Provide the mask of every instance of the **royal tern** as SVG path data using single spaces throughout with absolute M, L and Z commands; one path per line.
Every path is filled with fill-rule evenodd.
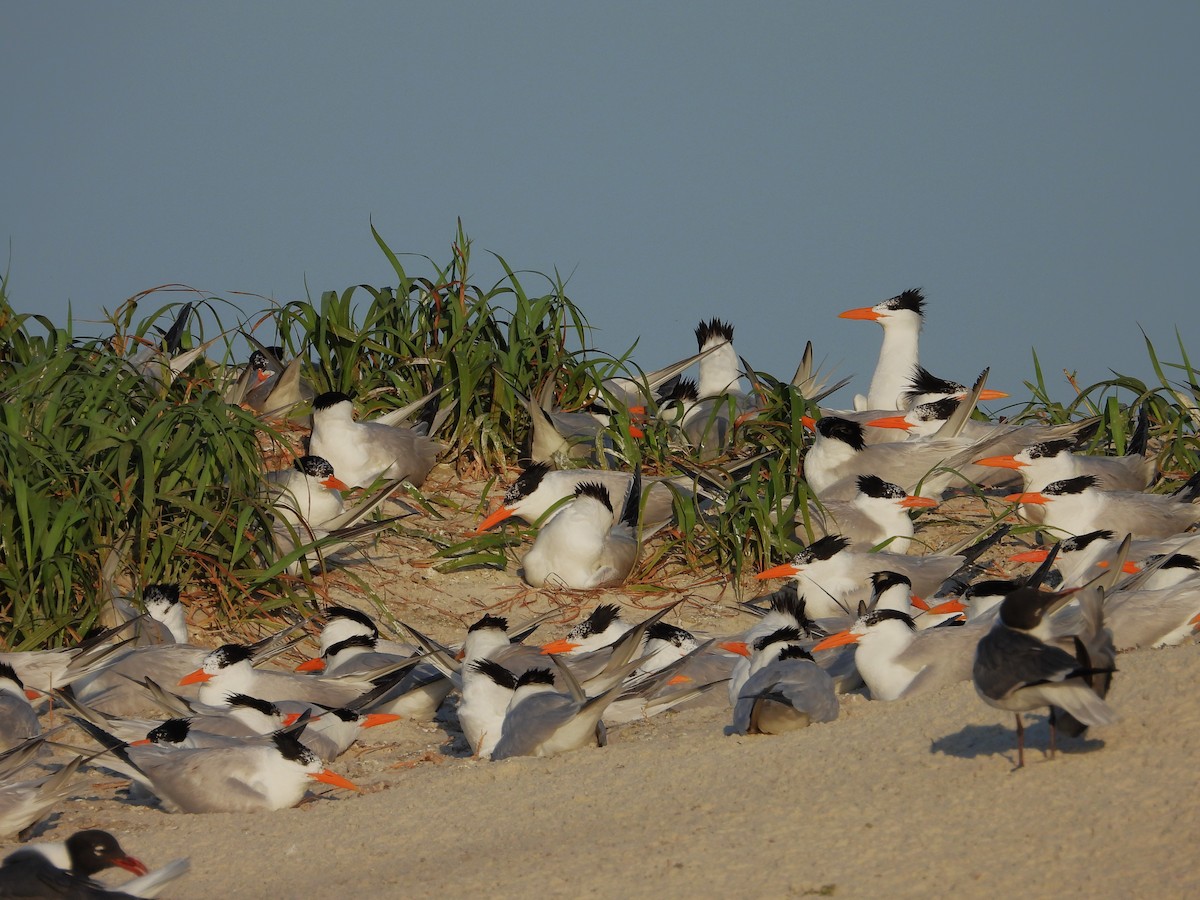
M 580 485 L 591 482 L 604 486 L 611 496 L 626 496 L 634 478 L 631 473 L 600 469 L 577 469 L 555 470 L 547 463 L 531 463 L 505 491 L 501 505 L 484 519 L 475 532 L 482 533 L 513 516 L 533 525 L 553 508 L 572 497 Z M 670 521 L 674 512 L 674 500 L 677 495 L 688 499 L 692 494 L 688 480 L 683 478 L 667 479 L 644 479 L 643 486 L 644 501 L 638 518 L 644 531 L 650 531 Z
M 976 465 L 1015 469 L 1022 477 L 1025 491 L 1037 491 L 1051 483 L 1085 475 L 1095 476 L 1097 488 L 1109 491 L 1143 491 L 1153 483 L 1156 469 L 1154 458 L 1140 455 L 1110 457 L 1081 454 L 1072 452 L 1076 442 L 1064 439 L 1033 443 L 1012 454 L 991 456 L 974 461 Z
M 73 779 L 84 760 L 77 756 L 52 774 L 20 781 L 11 780 L 29 763 L 29 758 L 8 773 L 0 784 L 0 837 L 18 834 L 36 823 L 62 803 L 75 787 Z M 42 738 L 36 738 L 25 747 L 34 756 L 42 746 Z
M 575 589 L 589 589 L 622 584 L 636 565 L 639 553 L 638 517 L 640 506 L 640 476 L 635 476 L 625 497 L 620 519 L 614 524 L 614 510 L 608 489 L 599 483 L 589 482 L 576 487 L 575 498 L 560 508 L 541 528 L 533 545 L 523 558 L 524 579 L 533 587 L 552 585 Z
M 814 653 L 850 644 L 856 644 L 855 664 L 868 688 L 873 700 L 892 701 L 939 689 L 947 685 L 970 679 L 975 646 L 983 632 L 983 626 L 941 626 L 918 631 L 913 617 L 901 611 L 883 608 L 868 612 L 863 606 L 859 618 L 850 629 L 831 635 L 812 648 Z
M 749 677 L 741 688 L 734 707 L 732 730 L 739 734 L 778 734 L 808 726 L 811 722 L 828 722 L 837 719 L 840 707 L 832 679 L 801 645 L 802 635 L 797 629 L 788 626 L 757 639 L 751 649 Z
M 0 663 L 0 751 L 7 750 L 41 733 L 38 717 L 31 704 L 31 700 L 39 699 L 41 695 L 37 691 L 27 690 L 19 677 L 11 666 L 5 663 Z
M 1137 538 L 1164 538 L 1179 534 L 1200 521 L 1200 508 L 1194 502 L 1200 494 L 1200 473 L 1197 473 L 1171 495 L 1161 495 L 1130 491 L 1107 491 L 1099 489 L 1095 475 L 1082 475 L 1050 483 L 1038 491 L 1014 493 L 1003 498 L 1008 502 L 1021 503 L 1026 509 L 1031 505 L 1045 507 L 1042 525 L 1069 535 L 1079 535 L 1104 528 L 1113 523 L 1119 523 L 1120 530 Z
M 313 429 L 309 444 L 309 453 L 323 458 L 331 464 L 339 479 L 350 486 L 368 487 L 379 477 L 406 480 L 419 487 L 435 464 L 440 445 L 424 434 L 407 426 L 386 424 L 379 420 L 360 422 L 353 420 L 353 403 L 347 394 L 327 391 L 313 400 Z
M 896 550 L 907 550 L 916 529 L 909 510 L 936 507 L 937 500 L 908 494 L 898 485 L 887 482 L 875 475 L 863 474 L 856 479 L 858 490 L 851 500 L 832 500 L 810 504 L 806 516 L 796 515 L 795 536 L 804 544 L 831 534 L 840 534 L 847 538 L 856 549 L 868 549 L 890 540 L 889 546 Z
M 851 549 L 851 542 L 841 535 L 827 535 L 801 551 L 790 562 L 765 570 L 754 577 L 760 580 L 775 578 L 795 578 L 805 599 L 808 613 L 818 619 L 849 614 L 859 603 L 869 601 L 872 593 L 871 575 L 876 572 L 893 571 L 906 577 L 919 597 L 932 596 L 966 561 L 965 556 L 932 554 L 925 556 L 909 556 L 885 551 L 862 552 Z
M 732 438 L 733 429 L 740 419 L 752 411 L 754 403 L 741 386 L 740 360 L 733 346 L 733 325 L 716 318 L 698 324 L 695 333 L 700 352 L 697 400 L 685 407 L 679 427 L 702 460 L 718 456 L 728 448 Z
M 873 306 L 850 309 L 839 314 L 840 318 L 878 322 L 883 328 L 883 341 L 867 396 L 855 396 L 855 409 L 899 409 L 910 378 L 919 361 L 919 337 L 923 322 L 925 299 L 920 289 L 910 289 Z

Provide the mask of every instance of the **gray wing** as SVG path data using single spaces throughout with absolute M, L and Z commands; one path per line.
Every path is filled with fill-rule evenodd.
M 492 760 L 499 760 L 515 756 L 535 755 L 539 747 L 546 742 L 560 729 L 572 721 L 581 708 L 580 704 L 568 696 L 554 693 L 541 693 L 526 698 L 511 709 L 504 719 L 501 737 L 492 754 Z
M 1064 651 L 1024 634 L 1013 631 L 997 624 L 979 641 L 973 666 L 973 676 L 977 689 L 988 699 L 1002 700 L 1019 689 L 1030 685 L 1063 680 L 1079 669 L 1077 660 Z

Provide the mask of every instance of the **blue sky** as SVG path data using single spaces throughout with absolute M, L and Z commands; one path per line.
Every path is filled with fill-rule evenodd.
M 637 361 L 650 368 L 695 351 L 691 331 L 702 316 L 733 320 L 738 351 L 760 369 L 789 376 L 806 339 L 865 390 L 878 351 L 879 328 L 835 315 L 920 285 L 930 300 L 921 360 L 936 373 L 967 382 L 989 364 L 992 384 L 1022 394 L 1035 346 L 1047 374 L 1066 392 L 1061 369 L 1077 370 L 1084 384 L 1121 372 L 1150 376 L 1138 326 L 1174 361 L 1176 325 L 1196 356 L 1194 280 L 1200 201 L 1197 176 L 1200 3 L 682 3 L 192 4 L 67 2 L 8 6 L 0 34 L 0 81 L 5 87 L 0 225 L 14 306 L 63 321 L 69 300 L 80 333 L 97 333 L 86 321 L 155 284 L 182 283 L 258 311 L 267 297 L 283 302 L 358 283 L 387 284 L 395 279 L 369 233 L 372 220 L 392 248 L 445 260 L 460 216 L 482 264 L 491 249 L 519 268 L 570 274 L 569 293 L 598 328 L 596 345 L 618 353 L 640 336 Z

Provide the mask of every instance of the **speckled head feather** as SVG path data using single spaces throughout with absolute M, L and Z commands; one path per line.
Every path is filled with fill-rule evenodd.
M 252 650 L 248 647 L 237 644 L 225 644 L 215 649 L 209 654 L 219 667 L 224 668 L 251 658 Z
M 311 477 L 323 480 L 334 476 L 335 472 L 332 464 L 320 456 L 306 455 L 296 459 L 293 466 L 296 470 Z
M 190 721 L 185 718 L 174 718 L 165 721 L 147 733 L 146 738 L 155 744 L 179 744 L 186 740 L 191 730 Z
M 907 290 L 882 302 L 880 306 L 892 311 L 907 310 L 914 312 L 923 317 L 924 313 L 925 299 L 920 288 Z
M 896 620 L 901 621 L 907 626 L 910 631 L 916 631 L 916 627 L 914 619 L 906 613 L 895 610 L 887 609 L 880 609 L 869 612 L 861 618 L 866 626 L 873 626 L 887 620 Z
M 1075 442 L 1067 440 L 1051 440 L 1032 445 L 1026 448 L 1024 452 L 1032 459 L 1047 458 L 1054 458 L 1062 453 L 1072 451 Z
M 961 402 L 957 397 L 949 397 L 919 405 L 912 410 L 919 421 L 942 421 L 948 419 L 957 409 Z
M 732 325 L 714 317 L 714 318 L 706 322 L 702 320 L 695 330 L 695 334 L 699 350 L 704 350 L 706 346 L 712 342 L 729 341 L 733 340 L 734 329 Z
M 507 618 L 486 614 L 468 627 L 468 634 L 481 630 L 488 629 L 496 629 L 501 631 L 507 633 L 509 625 Z
M 611 513 L 613 509 L 609 493 L 606 487 L 596 482 L 585 482 L 578 485 L 575 489 L 575 497 L 578 498 L 590 497 L 602 503 Z
M 1086 490 L 1097 487 L 1098 481 L 1097 477 L 1092 475 L 1082 475 L 1053 482 L 1040 489 L 1043 495 L 1058 496 L 1082 493 Z
M 255 349 L 250 355 L 248 365 L 251 370 L 260 371 L 272 372 L 276 371 L 276 364 L 265 354 L 261 350 Z M 279 348 L 281 353 L 283 348 Z
M 841 441 L 857 451 L 865 449 L 865 440 L 863 427 L 856 422 L 835 416 L 825 416 L 816 422 L 816 429 L 821 436 L 828 439 Z
M 695 639 L 693 635 L 685 629 L 660 620 L 651 625 L 646 631 L 646 640 L 659 640 L 680 647 L 685 643 Z
M 301 743 L 295 732 L 279 731 L 273 733 L 271 737 L 281 755 L 286 759 L 297 762 L 302 766 L 310 765 L 316 762 L 317 758 L 313 751 Z
M 321 411 L 330 408 L 342 402 L 352 402 L 350 396 L 342 392 L 331 391 L 320 394 L 313 400 L 313 411 Z
M 1060 553 L 1069 553 L 1083 550 L 1097 540 L 1115 540 L 1115 534 L 1112 530 L 1103 529 L 1065 538 L 1060 543 Z
M 879 499 L 904 499 L 907 495 L 903 488 L 895 484 L 886 481 L 875 475 L 860 475 L 857 480 L 859 491 L 865 495 Z
M 179 603 L 180 591 L 179 585 L 174 584 L 163 583 L 147 585 L 143 590 L 142 599 L 144 605 L 155 601 L 164 602 L 169 605 L 173 605 Z
M 582 639 L 594 634 L 600 634 L 610 627 L 620 616 L 621 612 L 620 607 L 614 604 L 601 604 L 582 622 L 569 632 L 569 638 L 574 639 Z
M 503 503 L 510 506 L 535 493 L 544 478 L 551 470 L 551 464 L 543 462 L 536 462 L 529 465 L 520 475 L 513 484 L 506 489 L 503 498 Z
M 837 553 L 847 550 L 850 545 L 850 540 L 839 534 L 829 534 L 814 542 L 800 552 L 795 558 L 796 563 L 801 565 L 820 560 L 828 560 Z

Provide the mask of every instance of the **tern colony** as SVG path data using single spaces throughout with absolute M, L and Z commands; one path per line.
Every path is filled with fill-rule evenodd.
M 1049 742 L 1116 721 L 1107 699 L 1118 651 L 1190 641 L 1200 622 L 1200 538 L 1195 535 L 1200 476 L 1169 493 L 1148 491 L 1157 478 L 1144 411 L 1125 457 L 1086 454 L 1099 422 L 1013 425 L 974 415 L 978 403 L 1004 394 L 939 378 L 921 366 L 917 352 L 926 299 L 913 290 L 841 316 L 882 325 L 883 342 L 868 394 L 855 397 L 852 411 L 819 406 L 802 466 L 811 505 L 793 515 L 800 553 L 756 577 L 785 580 L 778 590 L 743 605 L 756 622 L 734 636 L 693 634 L 664 620 L 672 606 L 638 622 L 607 601 L 562 638 L 539 645 L 530 638 L 544 620 L 516 623 L 486 614 L 449 646 L 405 625 L 405 641 L 393 641 L 360 609 L 332 606 L 319 615 L 318 653 L 293 672 L 261 665 L 291 644 L 291 633 L 210 649 L 191 644 L 177 585 L 148 585 L 126 623 L 71 649 L 0 653 L 0 823 L 5 836 L 29 830 L 75 791 L 81 768 L 103 768 L 131 780 L 130 798 L 176 812 L 261 811 L 295 806 L 318 782 L 352 792 L 356 787 L 329 767 L 368 729 L 404 718 L 438 720 L 462 737 L 463 751 L 485 759 L 550 755 L 605 743 L 622 724 L 693 705 L 728 705 L 731 733 L 775 734 L 837 719 L 840 695 L 851 692 L 890 702 L 970 679 L 983 702 L 1015 714 L 1018 766 L 1024 765 L 1024 712 L 1049 709 Z M 736 430 L 758 412 L 729 324 L 713 318 L 697 327 L 698 354 L 637 379 L 606 380 L 581 413 L 556 409 L 551 390 L 529 399 L 532 459 L 476 534 L 515 518 L 540 526 L 520 568 L 525 582 L 541 589 L 619 587 L 635 570 L 644 541 L 671 523 L 676 499 L 691 496 L 706 515 L 718 515 L 719 501 L 697 477 L 656 477 L 614 469 L 610 429 L 658 415 L 701 471 L 708 460 L 736 458 Z M 312 401 L 309 453 L 263 479 L 276 511 L 275 540 L 281 555 L 332 537 L 293 566 L 324 567 L 337 549 L 384 529 L 395 519 L 371 517 L 404 481 L 420 486 L 437 460 L 436 419 L 405 424 L 413 409 L 358 422 L 348 395 L 314 393 L 274 349 L 259 346 L 227 399 L 274 412 Z M 980 534 L 958 546 L 925 554 L 914 516 L 964 488 L 993 496 L 1058 540 L 1006 560 L 1042 565 L 1032 577 L 998 581 L 980 577 L 999 551 L 998 535 Z M 102 831 L 12 854 L 0 869 L 0 892 L 31 877 L 89 884 L 96 865 L 125 867 L 139 876 L 117 896 L 151 896 L 186 863 L 157 878 Z M 96 746 L 61 763 L 45 761 L 63 726 L 43 731 L 41 715 L 53 702 Z M 831 392 L 806 359 L 792 384 L 815 406 Z M 353 486 L 368 489 L 351 505 L 342 494 Z M 1056 569 L 1060 590 L 1043 588 Z

